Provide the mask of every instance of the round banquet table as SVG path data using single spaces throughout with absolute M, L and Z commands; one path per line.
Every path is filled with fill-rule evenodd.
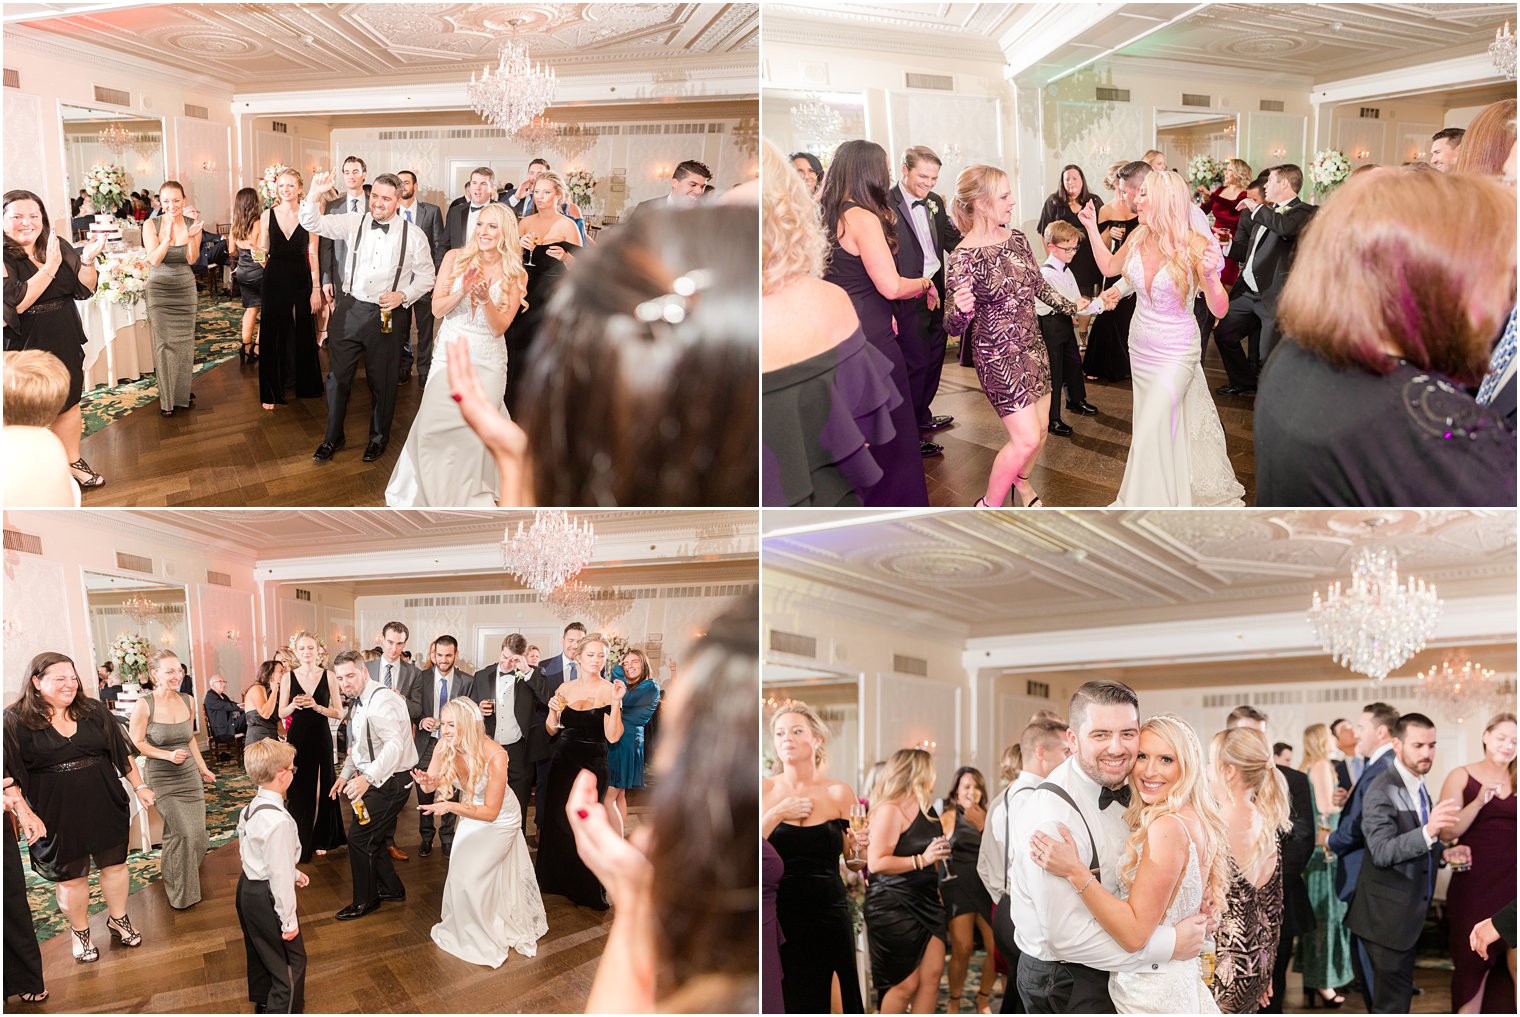
M 76 302 L 87 340 L 84 357 L 84 387 L 86 391 L 102 385 L 113 385 L 121 381 L 134 381 L 154 371 L 152 341 L 145 301 L 124 305 L 95 298 Z

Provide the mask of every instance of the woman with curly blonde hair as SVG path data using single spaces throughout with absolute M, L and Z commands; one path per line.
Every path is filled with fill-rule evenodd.
M 768 142 L 762 142 L 762 238 L 763 504 L 770 506 L 849 506 L 862 504 L 867 492 L 880 482 L 888 465 L 880 454 L 901 428 L 914 429 L 911 408 L 892 382 L 892 361 L 868 341 L 849 295 L 840 286 L 822 280 L 830 249 L 818 207 L 783 155 Z
M 1114 253 L 1109 253 L 1098 234 L 1096 212 L 1090 205 L 1078 216 L 1086 228 L 1096 262 L 1105 275 L 1122 275 L 1131 282 L 1138 298 L 1128 337 L 1134 401 L 1131 447 L 1115 506 L 1212 506 L 1241 504 L 1244 490 L 1235 477 L 1226 449 L 1224 432 L 1200 363 L 1200 326 L 1193 313 L 1194 295 L 1201 290 L 1211 315 L 1222 317 L 1228 308 L 1228 295 L 1220 281 L 1223 259 L 1217 241 L 1191 224 L 1192 207 L 1187 187 L 1178 174 L 1148 172 L 1135 202 L 1140 224 Z
M 480 209 L 474 233 L 460 250 L 449 251 L 441 262 L 432 298 L 433 311 L 440 323 L 432 365 L 419 410 L 385 492 L 390 507 L 465 506 L 495 507 L 500 485 L 495 459 L 450 399 L 447 360 L 456 339 L 465 339 L 468 356 L 488 399 L 507 417 L 504 401 L 509 371 L 520 370 L 522 365 L 509 364 L 504 334 L 526 304 L 527 273 L 523 266 L 516 217 L 503 205 L 493 202 Z
M 1206 907 L 1216 913 L 1222 906 L 1228 881 L 1225 823 L 1210 792 L 1207 767 L 1198 737 L 1189 725 L 1174 715 L 1157 715 L 1141 725 L 1136 760 L 1129 778 L 1132 796 L 1124 818 L 1131 831 L 1120 866 L 1119 895 L 1109 893 L 1079 857 L 1075 840 L 1063 829 L 1060 842 L 1039 831 L 1031 839 L 1031 857 L 1044 870 L 1069 880 L 1098 923 L 1127 951 L 1140 951 L 1160 924 L 1173 925 Z M 1219 1013 L 1201 975 L 1199 958 L 1171 961 L 1158 970 L 1111 973 L 1108 990 L 1118 1012 Z

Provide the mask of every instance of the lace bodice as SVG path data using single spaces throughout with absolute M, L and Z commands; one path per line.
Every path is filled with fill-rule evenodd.
M 1183 919 L 1198 913 L 1203 899 L 1203 884 L 1200 865 L 1195 846 L 1189 836 L 1188 858 L 1173 898 L 1159 924 L 1168 926 L 1176 924 Z M 1129 888 L 1121 884 L 1118 896 L 1122 899 L 1128 899 Z
M 1189 355 L 1196 360 L 1198 356 L 1199 340 L 1198 324 L 1193 314 L 1193 291 L 1179 292 L 1169 270 L 1163 264 L 1147 288 L 1144 260 L 1137 245 L 1130 250 L 1124 269 L 1125 275 L 1137 294 L 1136 310 L 1130 324 L 1130 342 L 1132 354 L 1151 361 L 1179 359 Z
M 507 363 L 507 352 L 503 334 L 494 332 L 487 322 L 484 306 L 472 306 L 471 298 L 467 295 L 442 319 L 439 332 L 434 344 L 432 371 L 440 372 L 435 376 L 446 377 L 448 349 L 451 343 L 461 336 L 466 338 L 472 362 L 478 367 L 493 367 L 505 372 Z M 489 292 L 492 302 L 499 302 L 501 294 L 501 280 L 491 283 Z M 462 275 L 456 275 L 450 292 L 457 293 L 462 290 Z

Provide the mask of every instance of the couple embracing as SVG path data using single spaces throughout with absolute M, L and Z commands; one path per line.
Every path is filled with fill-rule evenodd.
M 1036 787 L 1024 789 L 1009 811 L 1009 906 L 1020 956 L 1015 984 L 1028 1013 L 1216 1013 L 1220 1011 L 1201 975 L 1200 955 L 1211 915 L 1221 915 L 1229 879 L 1226 826 L 1208 788 L 1203 751 L 1194 730 L 1173 715 L 1160 715 L 1140 724 L 1136 693 L 1118 681 L 1101 680 L 1084 683 L 1072 699 L 1069 721 L 1075 752 Z

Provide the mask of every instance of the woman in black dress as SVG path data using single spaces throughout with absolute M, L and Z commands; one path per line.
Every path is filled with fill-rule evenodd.
M 1093 322 L 1083 360 L 1083 370 L 1088 380 L 1121 381 L 1131 378 L 1128 345 L 1129 326 L 1135 310 L 1136 296 L 1132 293 L 1119 301 L 1115 308 L 1100 315 Z M 1098 209 L 1098 228 L 1112 254 L 1122 245 L 1123 238 L 1135 229 L 1139 221 L 1138 213 L 1127 204 L 1126 182 L 1116 179 L 1116 199 Z M 1121 275 L 1102 279 L 1102 286 L 1104 290 L 1119 283 Z M 1091 248 L 1084 248 L 1091 259 Z
M 337 801 L 328 795 L 336 780 L 329 720 L 341 717 L 335 677 L 318 663 L 318 642 L 309 632 L 298 634 L 294 649 L 301 663 L 279 686 L 279 718 L 291 718 L 286 740 L 296 748 L 296 773 L 286 794 L 287 809 L 295 820 L 301 844 L 301 863 L 347 843 L 341 813 Z
M 546 730 L 553 737 L 546 784 L 546 800 L 535 814 L 539 832 L 539 849 L 535 860 L 541 893 L 563 895 L 578 905 L 605 911 L 609 901 L 601 883 L 580 858 L 565 809 L 574 783 L 581 770 L 589 770 L 596 776 L 598 801 L 604 800 L 608 783 L 607 758 L 609 745 L 622 737 L 621 706 L 625 688 L 621 682 L 609 682 L 600 676 L 607 654 L 606 642 L 599 636 L 590 636 L 582 642 L 578 659 L 578 678 L 562 683 L 550 700 Z
M 6 276 L 4 350 L 40 349 L 57 357 L 68 370 L 70 382 L 68 397 L 50 429 L 58 436 L 68 456 L 73 477 L 84 488 L 100 487 L 105 481 L 80 456 L 84 349 L 87 339 L 74 301 L 91 298 L 99 279 L 94 262 L 104 245 L 98 240 L 78 252 L 64 239 L 52 234 L 41 199 L 28 190 L 11 190 L 4 193 L 4 264 Z
M 786 1013 L 829 1013 L 833 982 L 837 981 L 843 1013 L 865 1012 L 857 976 L 853 925 L 839 868 L 841 853 L 852 867 L 861 864 L 869 839 L 865 831 L 855 834 L 848 829 L 857 800 L 850 786 L 819 774 L 829 729 L 810 706 L 796 701 L 785 704 L 771 721 L 773 747 L 782 771 L 765 779 L 762 786 L 762 833 L 783 860 L 784 869 L 776 895 L 776 909 L 781 931 L 780 976 Z
M 120 778 L 125 777 L 142 807 L 152 806 L 156 799 L 133 762 L 133 750 L 120 725 L 99 702 L 83 695 L 73 661 L 61 653 L 39 653 L 29 664 L 20 697 L 5 710 L 5 774 L 15 779 L 48 832 L 30 847 L 30 867 L 41 877 L 56 884 L 58 907 L 67 916 L 73 936 L 71 944 L 74 959 L 87 964 L 100 958 L 89 928 L 89 874 L 93 861 L 107 906 L 106 928 L 113 939 L 131 948 L 142 944 L 142 934 L 134 928 L 126 912 L 130 887 L 128 870 L 129 800 Z
M 987 791 L 983 775 L 973 767 L 962 767 L 956 771 L 943 807 L 955 815 L 948 870 L 954 879 L 941 879 L 940 892 L 946 910 L 951 953 L 948 973 L 949 1013 L 960 1013 L 964 985 L 978 930 L 989 952 L 982 970 L 975 1012 L 985 1012 L 996 977 L 996 968 L 991 959 L 993 902 L 976 869 L 986 819 Z
M 285 403 L 285 391 L 294 386 L 298 398 L 320 397 L 324 391 L 317 346 L 314 318 L 322 306 L 317 236 L 308 234 L 298 219 L 304 180 L 298 171 L 288 168 L 275 180 L 280 203 L 265 212 L 261 220 L 258 245 L 269 252 L 262 275 L 260 363 L 260 402 L 266 411 Z
M 867 341 L 892 362 L 892 382 L 903 399 L 890 413 L 895 433 L 890 441 L 871 450 L 884 475 L 878 483 L 861 493 L 866 506 L 909 507 L 928 505 L 921 444 L 911 402 L 905 357 L 896 337 L 891 300 L 922 297 L 934 289 L 932 279 L 900 277 L 894 259 L 897 241 L 896 218 L 889 195 L 890 169 L 885 151 L 872 141 L 856 140 L 841 144 L 828 171 L 818 199 L 831 250 L 824 279 L 846 290 L 854 305 Z M 943 299 L 947 294 L 930 295 L 931 302 Z
M 935 774 L 931 755 L 921 749 L 900 749 L 888 759 L 870 807 L 868 860 L 871 875 L 863 911 L 869 937 L 873 980 L 879 994 L 879 1010 L 883 1013 L 933 1013 L 945 961 L 947 934 L 945 914 L 937 886 L 936 863 L 947 860 L 952 850 L 928 804 Z
M 240 363 L 256 363 L 259 359 L 256 333 L 262 296 L 263 276 L 263 262 L 255 258 L 261 222 L 260 203 L 257 191 L 253 188 L 241 188 L 235 196 L 233 222 L 228 234 L 228 255 L 235 265 L 233 278 L 238 288 L 244 308 L 241 331 Z
M 505 339 L 508 352 L 506 402 L 509 413 L 515 418 L 519 416 L 521 383 L 530 367 L 531 349 L 540 329 L 547 307 L 564 276 L 566 265 L 574 260 L 574 250 L 582 246 L 575 220 L 557 210 L 567 197 L 564 181 L 556 174 L 545 171 L 534 181 L 533 196 L 536 212 L 519 220 L 518 229 L 523 251 L 523 266 L 527 272 L 526 308 L 520 310 L 507 328 Z
M 6 767 L 4 779 L 4 858 L 4 998 L 15 996 L 25 1003 L 41 1003 L 49 997 L 44 983 L 41 956 L 26 889 L 26 881 L 19 849 L 17 827 L 29 846 L 47 834 L 45 826 L 27 804 Z
M 1090 201 L 1101 210 L 1102 202 L 1100 198 L 1090 192 L 1083 171 L 1076 164 L 1067 164 L 1062 170 L 1060 187 L 1046 199 L 1036 231 L 1042 236 L 1050 222 L 1058 220 L 1069 222 L 1081 235 L 1078 250 L 1069 264 L 1082 296 L 1093 298 L 1103 278 L 1096 264 L 1085 234 L 1085 228 L 1078 222 L 1078 213 Z

